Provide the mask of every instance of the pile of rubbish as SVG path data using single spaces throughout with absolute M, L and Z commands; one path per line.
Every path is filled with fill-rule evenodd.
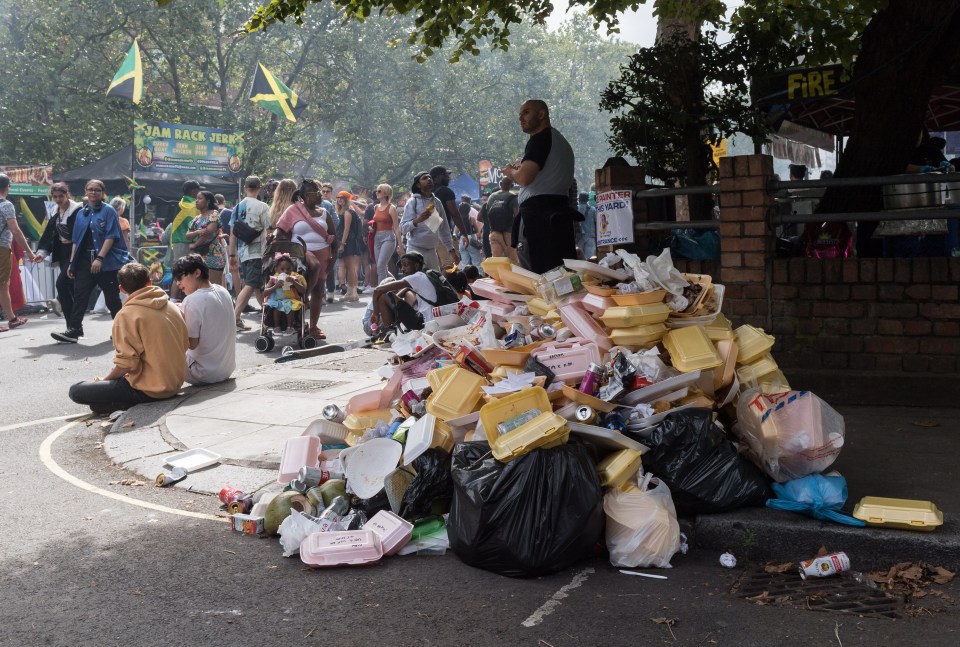
M 471 285 L 478 298 L 438 307 L 424 329 L 405 334 L 392 341 L 393 358 L 379 370 L 384 386 L 352 397 L 343 408 L 333 403 L 301 435 L 285 442 L 278 481 L 285 491 L 259 498 L 226 489 L 221 494 L 239 532 L 278 534 L 286 556 L 299 555 L 305 564 L 317 566 L 370 563 L 392 554 L 455 552 L 467 564 L 510 576 L 531 577 L 558 571 L 592 554 L 603 540 L 615 567 L 667 567 L 682 543 L 676 517 L 768 505 L 856 524 L 865 523 L 838 513 L 846 498 L 845 482 L 802 480 L 827 471 L 844 445 L 844 419 L 814 393 L 792 390 L 771 353 L 775 339 L 751 324 L 734 327 L 722 312 L 724 287 L 705 275 L 680 274 L 666 251 L 645 261 L 620 249 L 597 264 L 575 260 L 539 276 L 496 257 L 482 262 L 487 277 Z

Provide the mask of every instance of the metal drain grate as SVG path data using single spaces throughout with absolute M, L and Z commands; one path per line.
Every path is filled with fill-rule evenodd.
M 736 597 L 745 599 L 756 604 L 764 604 L 793 607 L 811 610 L 836 612 L 864 616 L 879 616 L 891 618 L 903 617 L 904 602 L 902 598 L 866 586 L 849 577 L 811 578 L 803 581 L 796 572 L 780 573 L 768 573 L 761 570 L 744 574 L 734 585 L 730 592 Z
M 271 384 L 266 387 L 270 390 L 307 392 L 323 390 L 333 386 L 337 386 L 342 383 L 330 381 L 304 379 L 302 380 L 287 380 Z

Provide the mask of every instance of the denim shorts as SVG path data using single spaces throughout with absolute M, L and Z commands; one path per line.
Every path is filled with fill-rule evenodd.
M 264 274 L 261 259 L 255 258 L 240 263 L 239 271 L 241 279 L 245 284 L 257 289 L 262 289 L 264 285 Z

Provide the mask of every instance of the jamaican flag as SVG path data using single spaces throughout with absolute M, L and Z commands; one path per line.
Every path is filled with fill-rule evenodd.
M 143 86 L 143 78 L 140 52 L 138 43 L 135 39 L 123 62 L 107 90 L 107 96 L 115 96 L 129 99 L 132 103 L 137 104 L 141 101 Z
M 40 240 L 48 221 L 43 197 L 24 196 L 20 198 L 20 210 L 23 217 L 24 228 L 24 232 L 27 238 L 33 240 Z
M 294 123 L 306 108 L 306 103 L 299 99 L 298 95 L 284 84 L 262 65 L 258 61 L 249 99 L 258 105 Z

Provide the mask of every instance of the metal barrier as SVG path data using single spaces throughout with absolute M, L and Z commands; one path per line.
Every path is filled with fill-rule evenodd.
M 59 275 L 59 268 L 51 263 L 44 262 L 36 264 L 24 260 L 21 269 L 21 279 L 26 305 L 35 308 L 49 308 L 59 311 L 59 305 L 56 299 L 56 282 Z

